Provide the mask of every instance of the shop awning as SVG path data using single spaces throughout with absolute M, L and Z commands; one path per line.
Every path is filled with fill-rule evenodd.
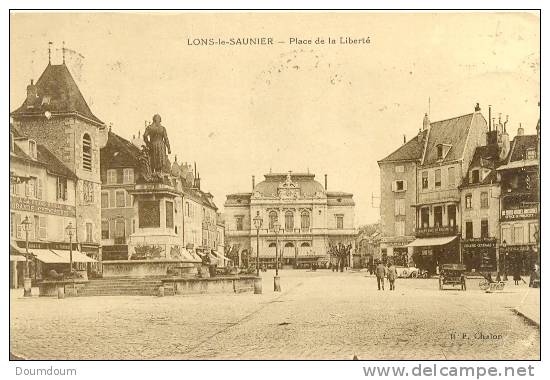
M 232 260 L 217 252 L 214 252 L 215 255 L 220 259 L 227 261 L 232 261 Z
M 417 247 L 434 246 L 438 246 L 447 244 L 457 238 L 457 236 L 450 236 L 446 237 L 442 237 L 424 238 L 419 238 L 414 240 L 414 241 L 407 245 L 407 247 Z
M 10 261 L 17 262 L 26 261 L 25 257 L 20 255 L 11 255 L 10 253 Z
M 82 253 L 78 251 L 72 251 L 72 258 L 73 262 L 90 263 L 94 263 L 98 261 Z M 52 252 L 59 256 L 64 258 L 67 261 L 63 261 L 69 263 L 70 261 L 70 253 L 69 251 L 61 250 L 51 250 L 51 253 Z
M 58 255 L 54 252 L 48 249 L 33 249 L 29 251 L 33 255 L 40 261 L 44 263 L 52 264 L 57 263 L 69 263 L 69 258 L 65 259 L 64 257 Z

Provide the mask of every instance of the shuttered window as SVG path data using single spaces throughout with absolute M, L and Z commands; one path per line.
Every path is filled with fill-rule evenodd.
M 82 144 L 82 166 L 84 170 L 92 171 L 92 141 L 90 135 L 86 133 L 83 137 Z

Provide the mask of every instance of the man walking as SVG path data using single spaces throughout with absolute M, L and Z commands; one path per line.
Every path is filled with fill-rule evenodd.
M 380 261 L 375 270 L 375 272 L 377 279 L 378 290 L 384 290 L 384 278 L 386 275 L 386 268 Z
M 393 263 L 390 263 L 388 270 L 387 276 L 390 286 L 390 291 L 393 290 L 395 290 L 395 281 L 397 277 L 397 271 Z

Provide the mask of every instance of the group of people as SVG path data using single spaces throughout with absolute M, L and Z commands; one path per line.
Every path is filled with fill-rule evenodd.
M 374 270 L 377 280 L 378 290 L 384 290 L 384 286 L 385 278 L 387 278 L 390 286 L 390 291 L 395 289 L 395 281 L 398 276 L 397 270 L 393 263 L 388 263 L 387 266 L 380 262 L 376 265 L 375 272 Z

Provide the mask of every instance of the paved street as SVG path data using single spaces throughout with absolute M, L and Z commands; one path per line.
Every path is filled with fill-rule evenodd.
M 229 294 L 162 297 L 113 297 L 67 298 L 63 300 L 40 298 L 25 299 L 12 291 L 10 344 L 13 355 L 35 359 L 351 359 L 355 354 L 360 359 L 538 359 L 540 334 L 538 329 L 512 310 L 521 303 L 539 301 L 531 292 L 539 292 L 524 285 L 515 287 L 511 280 L 502 293 L 486 294 L 477 287 L 478 280 L 468 280 L 468 291 L 439 291 L 436 279 L 400 279 L 394 292 L 376 290 L 376 279 L 363 272 L 351 273 L 284 271 L 281 275 L 282 293 L 272 292 L 272 272 L 262 273 L 264 294 Z M 475 339 L 480 333 L 487 337 L 494 335 L 500 339 Z

